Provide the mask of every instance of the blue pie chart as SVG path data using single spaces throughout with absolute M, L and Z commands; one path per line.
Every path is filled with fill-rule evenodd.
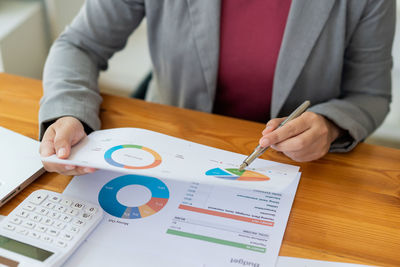
M 110 181 L 101 188 L 98 198 L 100 206 L 109 214 L 116 217 L 127 219 L 138 219 L 150 216 L 158 212 L 167 204 L 169 197 L 169 191 L 167 186 L 159 179 L 152 177 L 137 175 L 125 175 L 116 178 Z M 117 192 L 128 185 L 138 185 L 146 187 L 151 193 L 151 199 L 146 203 L 140 206 L 131 206 L 131 207 L 121 204 L 117 199 Z

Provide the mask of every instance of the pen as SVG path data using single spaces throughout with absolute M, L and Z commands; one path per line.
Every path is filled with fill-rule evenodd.
M 239 167 L 239 171 L 243 170 L 247 167 L 257 158 L 265 152 L 268 147 L 261 147 L 259 144 L 255 149 L 243 162 Z M 310 100 L 309 102 L 308 100 L 304 102 L 296 109 L 281 123 L 279 125 L 277 128 L 279 128 L 283 126 L 288 122 L 296 118 L 302 114 L 309 106 L 310 104 Z

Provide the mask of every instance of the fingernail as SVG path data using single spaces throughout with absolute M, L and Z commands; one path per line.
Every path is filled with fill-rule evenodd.
M 269 146 L 270 142 L 269 139 L 265 138 L 264 138 L 260 141 L 260 145 L 263 147 L 265 147 Z
M 71 165 L 65 165 L 65 169 L 69 171 L 70 170 L 76 169 L 75 168 L 75 166 Z
M 62 157 L 66 156 L 67 152 L 66 154 L 66 149 L 65 148 L 61 148 L 57 151 L 57 155 L 58 157 Z
M 88 173 L 92 173 L 94 170 L 92 168 L 86 167 L 84 168 L 84 172 Z

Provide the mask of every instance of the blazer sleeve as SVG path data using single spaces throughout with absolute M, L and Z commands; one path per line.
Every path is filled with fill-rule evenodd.
M 309 110 L 325 116 L 347 132 L 345 135 L 334 142 L 331 146 L 330 152 L 345 152 L 350 150 L 355 147 L 357 143 L 363 140 L 377 128 L 383 121 L 389 111 L 389 107 L 391 100 L 391 79 L 392 57 L 391 53 L 394 34 L 396 9 L 394 0 L 370 0 L 364 9 L 363 13 L 355 29 L 351 34 L 344 55 L 344 61 L 341 88 L 341 97 L 330 101 L 313 106 Z
M 98 115 L 100 105 L 102 100 L 98 88 L 97 82 L 99 71 L 107 69 L 107 61 L 115 52 L 120 50 L 124 47 L 129 36 L 143 19 L 145 11 L 143 1 L 135 0 L 87 0 L 77 16 L 55 42 L 51 48 L 44 68 L 43 81 L 44 94 L 40 103 L 39 120 L 40 130 L 39 137 L 42 138 L 46 123 L 63 116 L 74 116 L 95 130 L 100 128 L 100 121 Z

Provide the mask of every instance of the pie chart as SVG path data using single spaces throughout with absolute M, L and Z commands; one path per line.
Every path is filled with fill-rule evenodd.
M 257 172 L 248 170 L 243 170 L 241 171 L 237 169 L 233 168 L 221 169 L 223 168 L 215 168 L 208 170 L 205 174 L 208 176 L 213 176 L 217 178 L 232 180 L 245 181 L 267 181 L 271 179 L 267 176 Z
M 100 191 L 98 198 L 100 206 L 109 214 L 116 217 L 127 219 L 138 219 L 150 216 L 158 212 L 167 204 L 169 197 L 169 191 L 167 186 L 160 180 L 156 178 L 138 175 L 124 175 L 114 179 L 105 184 Z M 144 187 L 146 190 L 150 191 L 151 195 L 150 200 L 139 206 L 128 206 L 121 203 L 117 200 L 117 195 L 120 190 L 132 185 Z M 141 197 L 134 194 L 131 194 L 130 198 L 139 198 Z
M 161 156 L 155 151 L 149 148 L 143 146 L 131 144 L 121 145 L 115 146 L 107 150 L 104 155 L 104 158 L 107 163 L 113 166 L 128 169 L 146 169 L 153 168 L 161 164 Z

